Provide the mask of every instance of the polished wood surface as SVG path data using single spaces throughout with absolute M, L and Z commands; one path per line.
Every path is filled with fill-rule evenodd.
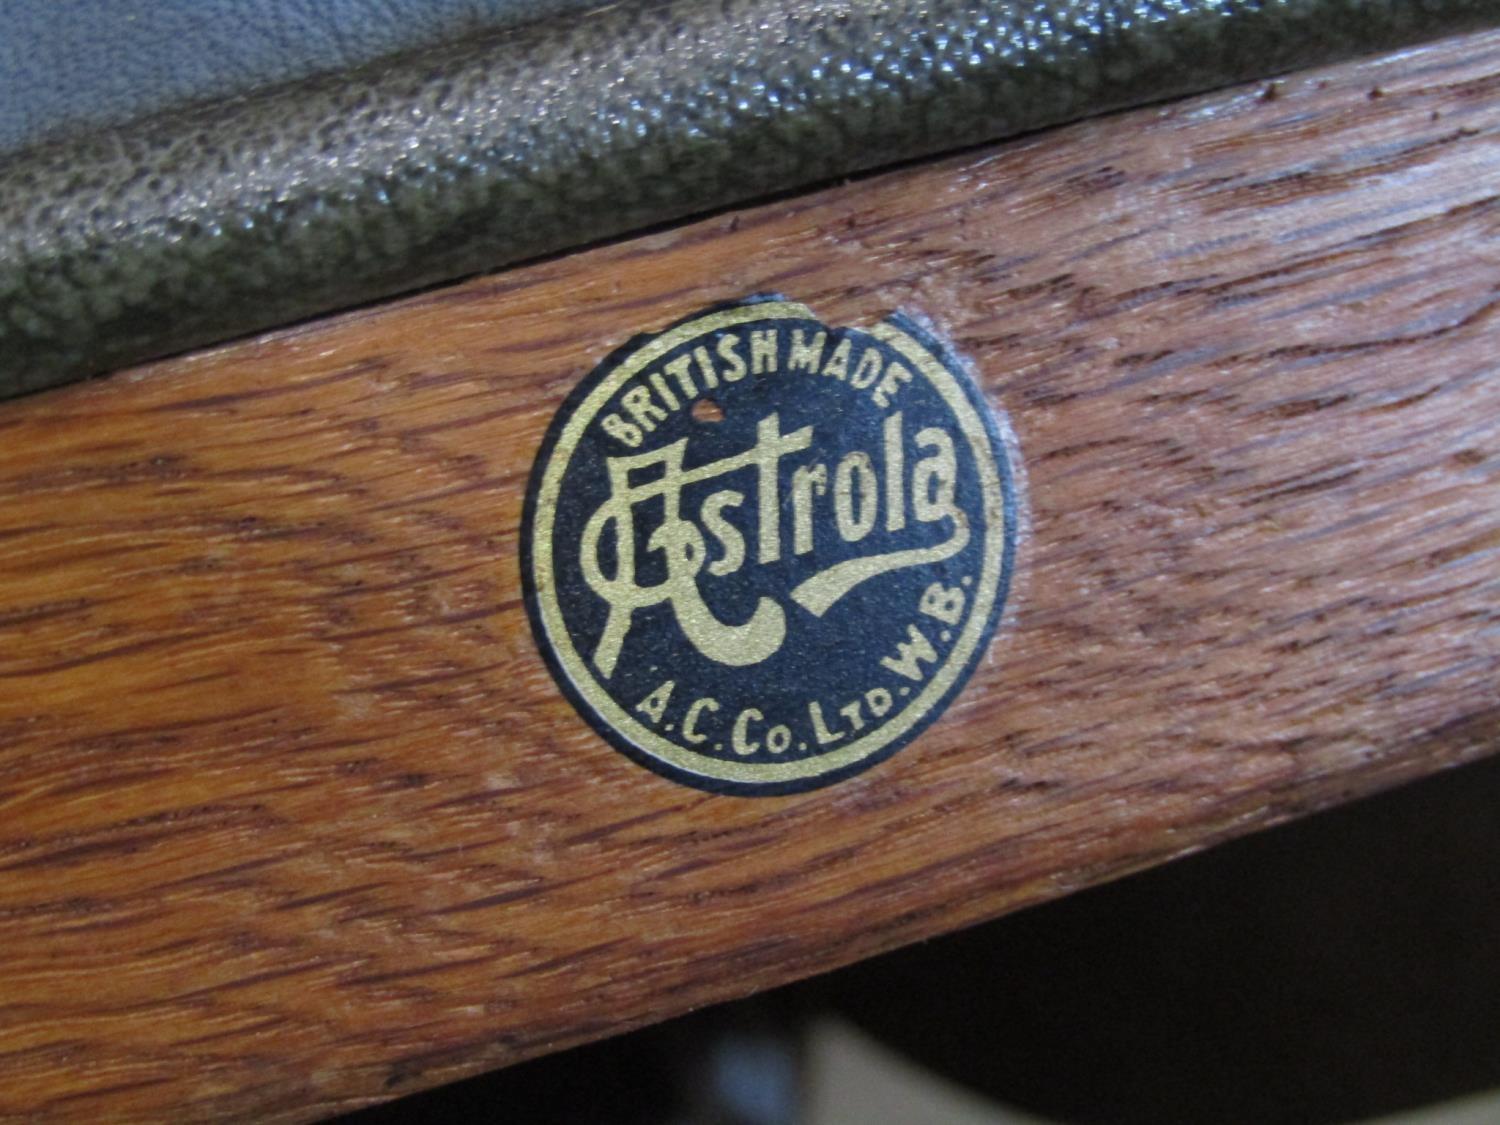
M 0 407 L 0 1115 L 93 1119 L 308 1119 L 769 986 L 959 926 L 1481 754 L 1500 741 L 1500 37 L 1487 35 L 1107 119 L 661 233 Z M 772 289 L 808 303 L 828 322 L 866 324 L 898 308 L 927 318 L 965 354 L 1015 431 L 1026 524 L 1010 607 L 990 654 L 944 719 L 886 764 L 821 792 L 759 800 L 701 794 L 650 774 L 605 745 L 563 700 L 535 651 L 520 600 L 516 540 L 524 485 L 544 428 L 564 395 L 611 348 L 712 302 Z

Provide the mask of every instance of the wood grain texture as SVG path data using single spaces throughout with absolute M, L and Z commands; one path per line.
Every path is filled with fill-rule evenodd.
M 0 423 L 0 1114 L 31 1118 L 308 1119 L 752 991 L 966 924 L 1494 749 L 1500 723 L 1500 35 L 1485 35 L 1089 124 L 625 243 L 5 406 Z M 654 776 L 605 746 L 563 701 L 534 650 L 519 597 L 517 528 L 530 460 L 559 401 L 598 359 L 628 338 L 713 302 L 763 290 L 785 291 L 833 323 L 867 323 L 897 308 L 929 317 L 965 353 L 1016 431 L 1028 521 L 1009 612 L 988 658 L 942 721 L 888 763 L 830 789 L 773 800 L 704 795 Z

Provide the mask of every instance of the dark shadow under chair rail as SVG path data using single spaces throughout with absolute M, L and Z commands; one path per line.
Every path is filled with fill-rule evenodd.
M 1500 0 L 990 0 L 680 0 L 635 2 L 133 123 L 119 130 L 80 135 L 12 155 L 0 169 L 0 397 L 11 396 L 793 188 L 1115 109 L 1500 22 Z

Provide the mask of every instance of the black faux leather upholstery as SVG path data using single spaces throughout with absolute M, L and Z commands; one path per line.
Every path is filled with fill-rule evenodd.
M 0 153 L 79 127 L 99 128 L 195 101 L 236 95 L 261 86 L 358 66 L 391 53 L 420 48 L 598 4 L 603 0 L 0 0 Z
M 83 134 L 0 161 L 0 398 L 777 192 L 1085 116 L 1500 22 L 1497 0 L 636 0 L 580 15 L 537 22 L 511 32 L 134 123 L 109 135 Z

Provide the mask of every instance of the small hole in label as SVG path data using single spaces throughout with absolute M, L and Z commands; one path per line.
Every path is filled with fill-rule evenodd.
M 695 421 L 702 423 L 717 423 L 723 421 L 725 413 L 722 407 L 716 402 L 708 398 L 701 398 L 691 407 L 691 415 Z

